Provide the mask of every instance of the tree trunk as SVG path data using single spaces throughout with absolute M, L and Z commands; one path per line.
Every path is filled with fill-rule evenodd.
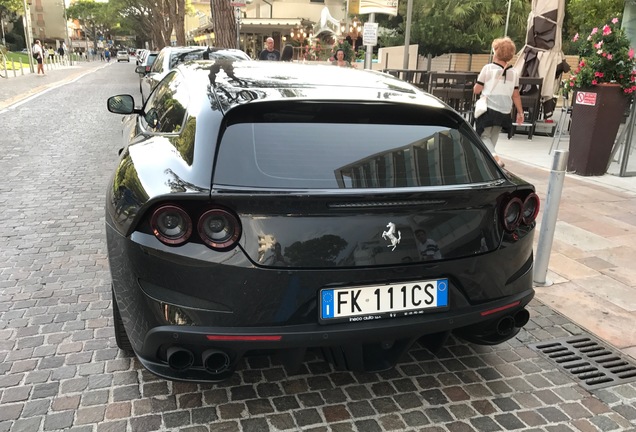
M 162 8 L 162 33 L 164 41 L 166 45 L 170 45 L 172 32 L 174 25 L 174 21 L 170 18 L 173 13 L 174 5 L 176 0 L 165 0 L 161 2 Z
M 182 46 L 186 46 L 185 26 L 186 0 L 175 0 L 176 5 L 175 18 L 175 28 L 177 43 L 177 45 Z
M 234 8 L 231 6 L 231 2 L 227 0 L 210 0 L 210 5 L 213 18 L 213 24 L 215 35 L 215 46 L 221 48 L 237 48 L 237 26 Z

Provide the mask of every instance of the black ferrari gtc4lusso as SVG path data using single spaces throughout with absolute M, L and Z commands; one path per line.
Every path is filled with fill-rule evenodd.
M 250 352 L 277 351 L 290 365 L 302 363 L 306 349 L 320 349 L 328 362 L 348 370 L 373 371 L 391 368 L 416 340 L 435 350 L 451 332 L 475 344 L 495 344 L 511 339 L 530 318 L 525 307 L 532 298 L 533 237 L 539 202 L 533 186 L 499 167 L 466 120 L 437 99 L 404 82 L 381 73 L 328 66 L 224 59 L 186 63 L 171 71 L 156 87 L 142 108 L 136 108 L 129 94 L 109 98 L 108 110 L 124 115 L 124 148 L 106 195 L 106 229 L 113 290 L 113 313 L 118 347 L 133 351 L 147 370 L 170 379 L 204 382 L 220 381 L 230 376 L 241 358 Z

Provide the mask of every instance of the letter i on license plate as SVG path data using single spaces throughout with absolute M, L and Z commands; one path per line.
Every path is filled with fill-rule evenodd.
M 400 317 L 421 314 L 429 310 L 448 309 L 448 279 L 439 279 L 410 283 L 331 289 L 323 289 L 320 293 L 320 302 L 321 310 L 319 318 L 321 322 L 350 321 L 360 321 L 384 318 Z

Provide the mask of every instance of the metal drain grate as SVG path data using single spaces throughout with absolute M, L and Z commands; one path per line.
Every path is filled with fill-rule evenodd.
M 615 352 L 587 336 L 578 336 L 533 344 L 529 346 L 544 355 L 559 366 L 580 380 L 584 388 L 591 390 L 622 384 L 636 380 L 636 365 L 625 359 Z

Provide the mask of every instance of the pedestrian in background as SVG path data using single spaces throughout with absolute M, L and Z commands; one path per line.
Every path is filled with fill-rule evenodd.
M 341 67 L 351 67 L 351 65 L 349 61 L 345 60 L 345 53 L 343 49 L 338 49 L 335 54 L 334 56 L 334 60 L 331 64 Z
M 37 62 L 37 75 L 39 76 L 41 72 L 42 76 L 46 75 L 44 71 L 43 63 L 44 61 L 44 50 L 41 44 L 40 40 L 36 40 L 32 48 L 32 53 Z
M 274 40 L 271 36 L 266 39 L 266 48 L 262 50 L 259 56 L 259 60 L 278 61 L 280 60 L 280 52 L 274 48 Z
M 508 63 L 516 53 L 515 43 L 508 37 L 495 39 L 492 43 L 492 49 L 494 54 L 493 62 L 484 66 L 480 72 L 473 90 L 474 94 L 486 98 L 487 106 L 487 111 L 476 119 L 476 130 L 480 137 L 499 165 L 503 168 L 504 164 L 495 151 L 495 147 L 502 128 L 509 131 L 513 128 L 511 114 L 513 102 L 517 111 L 516 123 L 523 123 L 524 117 L 519 90 L 519 75 Z
M 283 50 L 281 54 L 281 61 L 291 62 L 293 57 L 293 46 L 290 44 L 286 44 L 283 49 Z

